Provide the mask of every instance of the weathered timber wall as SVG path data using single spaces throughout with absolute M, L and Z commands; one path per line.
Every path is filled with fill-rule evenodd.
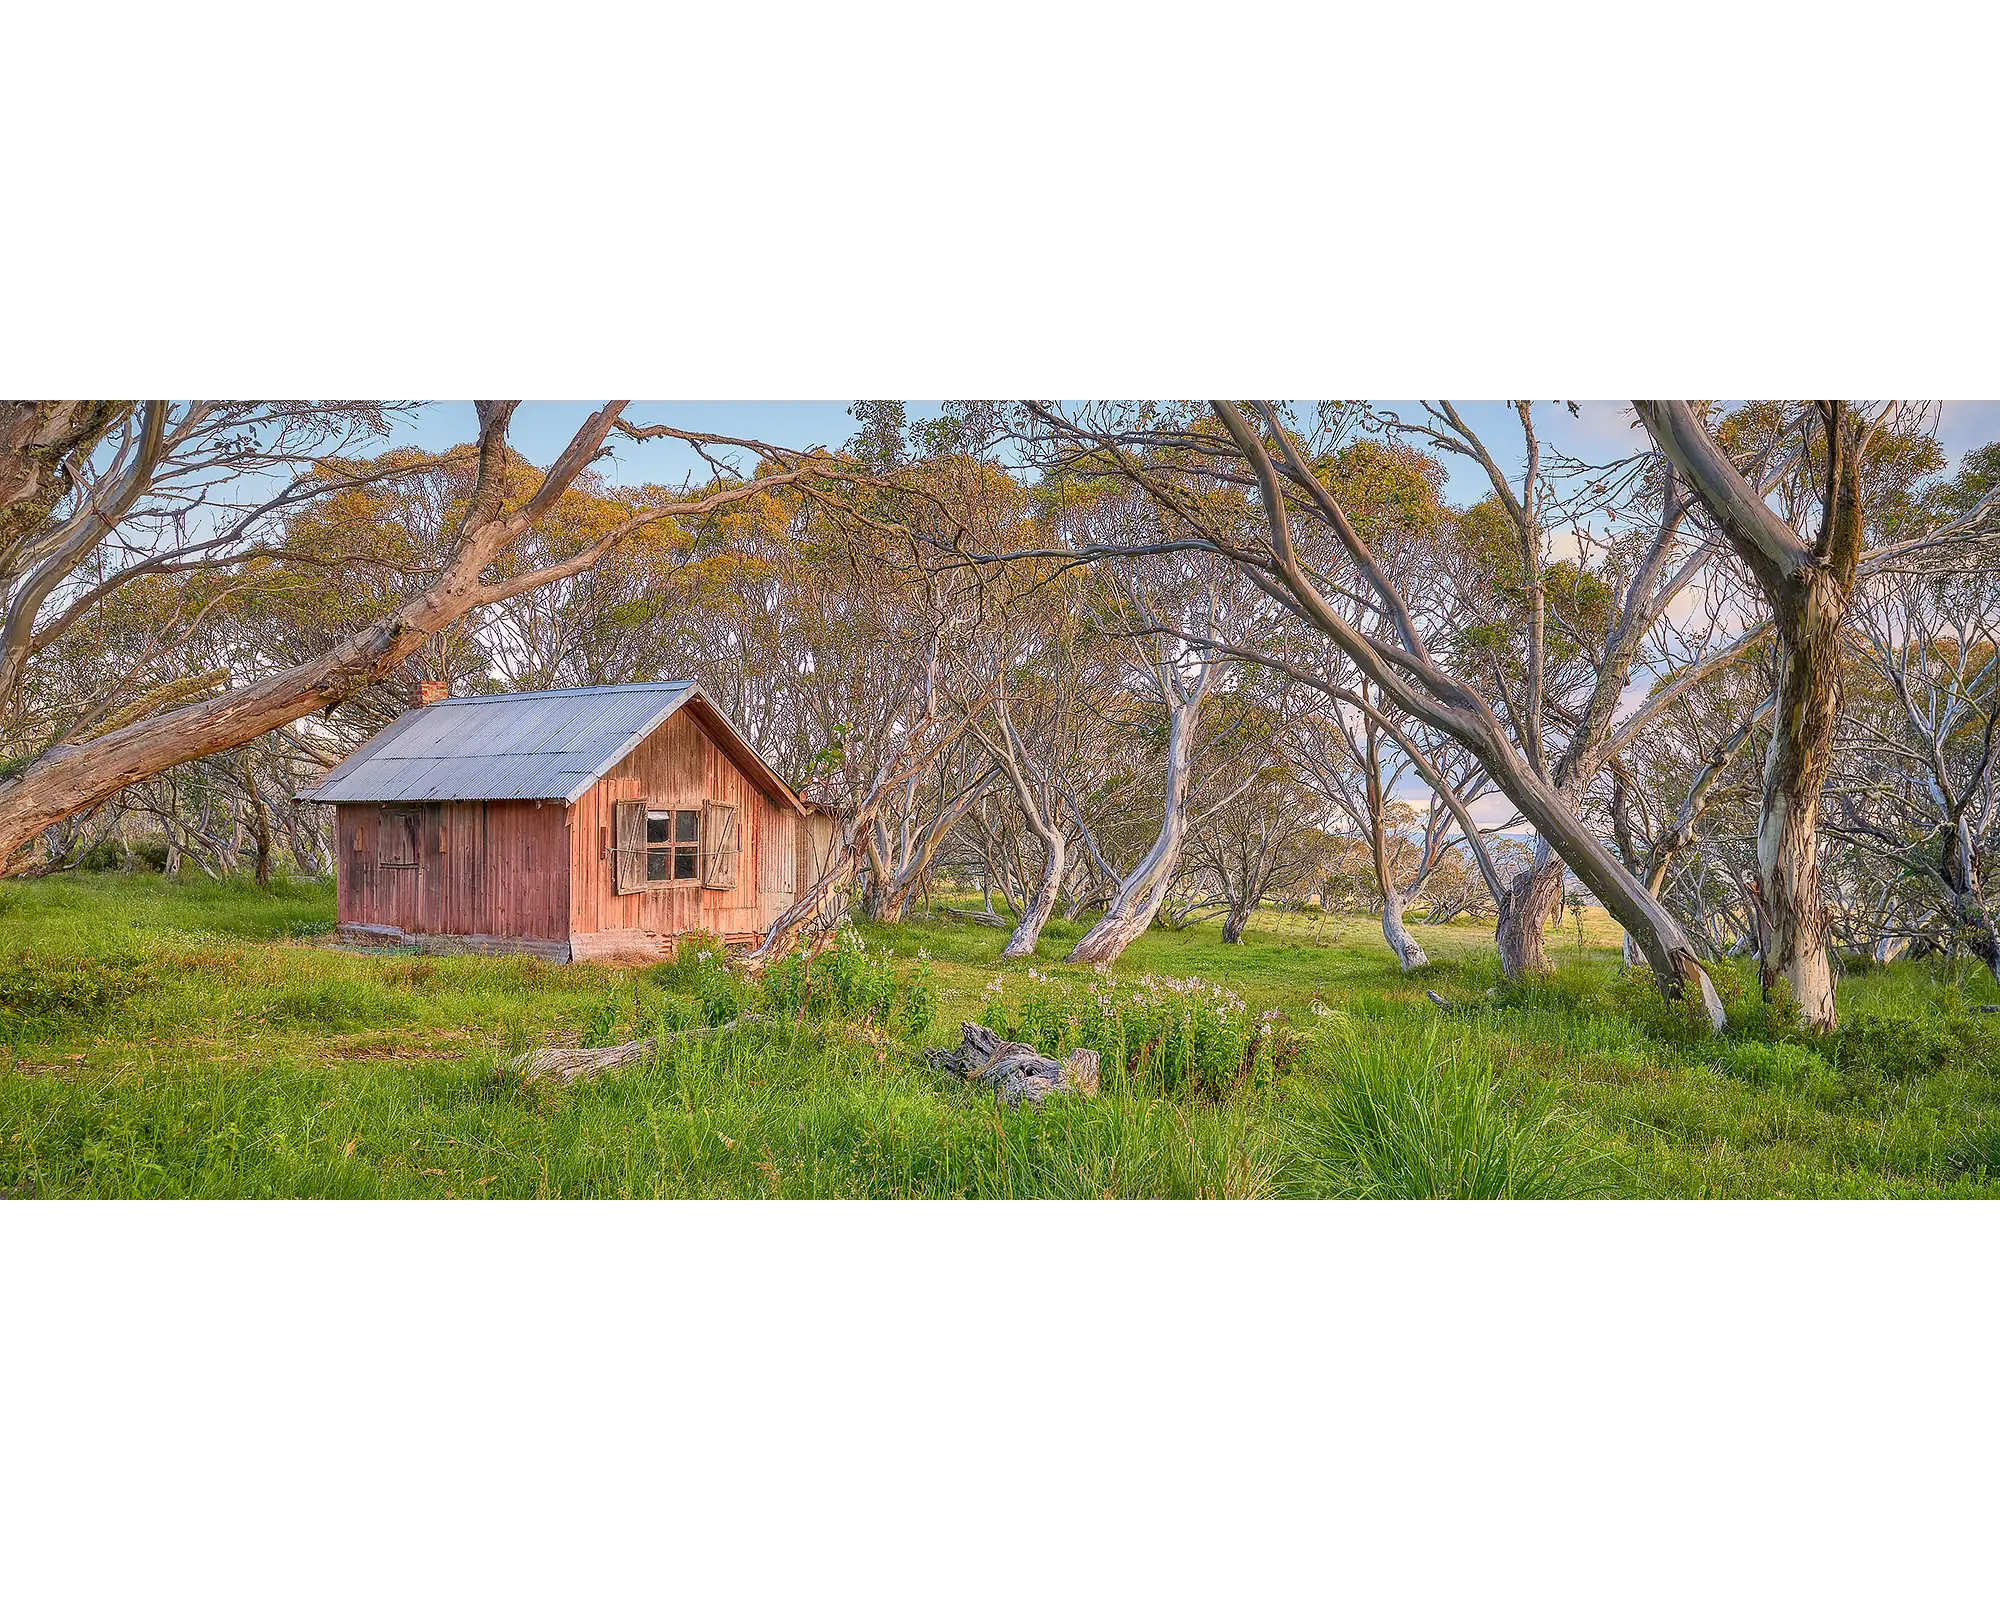
M 381 831 L 390 812 L 405 808 L 353 803 L 338 805 L 338 916 L 340 923 L 399 929 L 410 934 L 486 935 L 532 940 L 567 941 L 570 858 L 563 805 L 528 801 L 435 802 L 413 808 L 420 818 L 415 866 L 386 866 L 379 861 Z
M 572 809 L 570 821 L 570 926 L 581 955 L 593 953 L 591 934 L 651 935 L 642 942 L 663 945 L 682 933 L 699 929 L 724 938 L 756 938 L 796 897 L 794 812 L 766 796 L 716 745 L 687 710 L 677 712 L 598 782 Z M 736 885 L 728 889 L 710 889 L 688 880 L 618 895 L 610 855 L 614 804 L 626 800 L 642 801 L 651 809 L 699 809 L 705 800 L 736 806 L 741 847 Z M 641 940 L 604 941 L 605 953 L 617 953 Z

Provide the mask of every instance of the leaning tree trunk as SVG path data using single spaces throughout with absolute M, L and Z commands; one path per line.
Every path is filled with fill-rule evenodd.
M 1034 955 L 1042 930 L 1054 909 L 1067 866 L 1067 840 L 1060 830 L 1051 830 L 1043 836 L 1045 860 L 1037 892 L 1025 911 L 1003 951 L 1003 957 L 1026 957 Z
M 1820 893 L 1817 828 L 1820 795 L 1828 776 L 1839 700 L 1839 633 L 1849 607 L 1865 535 L 1859 463 L 1875 424 L 1857 420 L 1845 402 L 1816 402 L 1825 444 L 1820 528 L 1810 542 L 1779 517 L 1736 468 L 1684 401 L 1634 401 L 1635 409 L 1661 450 L 1693 487 L 1770 604 L 1781 645 L 1780 678 L 1763 781 L 1757 840 L 1759 904 L 1768 924 L 1759 969 L 1766 996 L 1785 983 L 1808 1026 L 1825 1031 L 1836 1024 L 1832 969 L 1826 947 L 1827 917 Z
M 1426 966 L 1429 958 L 1424 949 L 1403 925 L 1405 901 L 1391 883 L 1385 886 L 1382 925 L 1383 936 L 1397 958 L 1402 971 L 1408 973 Z
M 1170 708 L 1166 786 L 1161 830 L 1144 858 L 1121 883 L 1106 913 L 1065 957 L 1067 962 L 1092 965 L 1112 962 L 1151 925 L 1175 877 L 1187 827 L 1187 802 L 1192 754 L 1199 707 L 1199 700 Z
M 1298 563 L 1290 533 L 1284 489 L 1264 447 L 1233 403 L 1216 401 L 1211 404 L 1252 465 L 1279 561 L 1278 572 L 1291 601 L 1401 710 L 1459 741 L 1482 765 L 1494 785 L 1512 801 L 1545 844 L 1637 940 L 1663 994 L 1670 999 L 1693 998 L 1716 1031 L 1727 1024 L 1721 1004 L 1684 931 L 1667 910 L 1585 824 L 1562 793 L 1520 755 L 1478 696 L 1422 658 L 1421 642 L 1407 617 L 1398 625 L 1432 687 L 1452 700 L 1452 705 L 1414 689 L 1393 671 L 1373 643 L 1332 609 Z M 1321 500 L 1326 517 L 1357 564 L 1372 568 L 1374 557 L 1353 533 L 1337 503 L 1306 470 L 1282 429 L 1272 429 L 1303 487 Z M 1386 575 L 1370 577 L 1379 599 L 1394 613 L 1406 613 L 1406 602 Z
M 1404 899 L 1398 889 L 1389 856 L 1384 818 L 1385 795 L 1381 783 L 1374 728 L 1371 723 L 1366 754 L 1367 799 L 1369 811 L 1371 855 L 1378 891 L 1383 898 L 1382 930 L 1385 941 L 1398 960 L 1400 969 L 1407 973 L 1429 964 L 1427 954 L 1403 926 Z
M 1497 743 L 1478 753 L 1496 784 L 1520 810 L 1554 860 L 1547 869 L 1545 894 L 1559 898 L 1564 864 L 1633 937 L 1663 993 L 1673 1000 L 1686 995 L 1698 1004 L 1712 1029 L 1721 1030 L 1727 1018 L 1712 984 L 1677 921 L 1571 809 L 1559 792 L 1517 759 L 1509 749 Z M 1531 899 L 1520 907 L 1524 929 L 1532 927 L 1537 948 L 1547 908 Z M 1507 963 L 1507 951 L 1502 948 L 1503 969 Z

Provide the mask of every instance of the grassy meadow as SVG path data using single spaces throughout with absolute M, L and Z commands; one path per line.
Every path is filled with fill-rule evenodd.
M 1223 946 L 1217 925 L 1145 935 L 1107 978 L 1061 967 L 1076 927 L 1052 924 L 1041 961 L 1001 963 L 1002 933 L 952 918 L 864 928 L 840 950 L 746 986 L 703 956 L 633 973 L 506 958 L 356 952 L 332 943 L 332 890 L 325 885 L 183 882 L 114 873 L 0 884 L 0 1193 L 21 1197 L 685 1197 L 2000 1196 L 2000 1018 L 1967 1009 L 2000 1000 L 1984 971 L 1934 961 L 1844 979 L 1839 1033 L 1808 1040 L 1756 997 L 1747 969 L 1720 972 L 1733 1026 L 1711 1038 L 1619 970 L 1616 929 L 1598 912 L 1549 936 L 1558 971 L 1544 982 L 1501 987 L 1488 926 L 1416 929 L 1434 964 L 1412 978 L 1399 974 L 1371 919 L 1260 914 L 1240 947 Z M 956 1042 L 961 1020 L 984 1016 L 1049 1047 L 1108 1041 L 1102 1093 L 1013 1111 L 925 1065 L 918 1047 Z M 519 1076 L 506 1063 L 536 1043 L 609 1043 L 657 1031 L 665 1045 L 652 1063 L 561 1088 Z

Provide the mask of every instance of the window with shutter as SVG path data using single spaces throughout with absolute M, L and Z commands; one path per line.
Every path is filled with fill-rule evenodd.
M 737 807 L 708 801 L 703 808 L 702 881 L 706 888 L 732 888 L 736 886 L 740 848 Z
M 647 808 L 643 801 L 619 801 L 614 804 L 612 857 L 615 893 L 622 894 L 640 891 L 645 883 Z

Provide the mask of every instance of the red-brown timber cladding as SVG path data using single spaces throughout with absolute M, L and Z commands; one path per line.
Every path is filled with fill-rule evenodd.
M 723 937 L 760 936 L 798 894 L 793 867 L 795 813 L 767 796 L 721 751 L 686 708 L 677 712 L 609 772 L 572 807 L 570 833 L 570 925 L 574 932 L 638 929 L 672 936 L 698 929 Z M 742 855 L 733 889 L 707 889 L 686 880 L 619 896 L 605 846 L 611 836 L 614 804 L 624 800 L 642 801 L 651 809 L 698 809 L 705 800 L 736 806 Z
M 434 802 L 410 808 L 356 803 L 339 805 L 338 915 L 340 922 L 397 928 L 411 934 L 471 934 L 558 941 L 567 939 L 569 856 L 562 803 L 496 800 Z M 388 813 L 407 809 L 419 811 L 418 861 L 413 868 L 380 864 L 380 830 Z
M 757 788 L 685 709 L 678 711 L 574 804 L 512 800 L 433 802 L 412 807 L 353 803 L 339 805 L 338 917 L 341 923 L 398 929 L 410 935 L 468 935 L 565 942 L 575 934 L 634 929 L 672 937 L 698 928 L 722 938 L 758 937 L 797 896 L 795 813 Z M 606 848 L 618 800 L 641 800 L 654 809 L 699 809 L 704 800 L 736 805 L 742 852 L 734 888 L 712 890 L 687 881 L 619 896 Z M 380 864 L 380 833 L 387 813 L 411 809 L 421 813 L 415 867 Z

